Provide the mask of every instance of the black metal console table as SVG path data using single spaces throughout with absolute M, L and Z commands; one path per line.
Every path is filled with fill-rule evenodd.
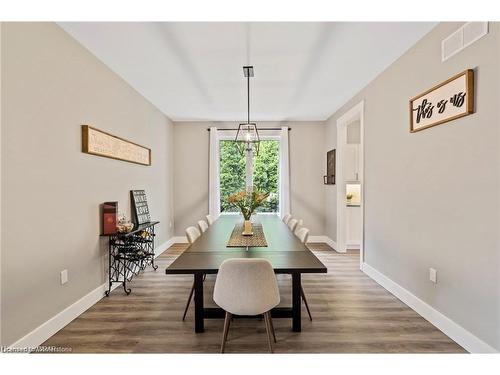
M 151 265 L 155 271 L 158 267 L 154 262 L 154 251 L 155 225 L 160 222 L 156 221 L 142 224 L 135 226 L 131 232 L 100 235 L 104 237 L 109 237 L 109 243 L 108 247 L 109 251 L 108 261 L 109 267 L 108 273 L 109 277 L 109 285 L 105 295 L 109 296 L 113 283 L 118 282 L 122 283 L 124 290 L 127 295 L 131 293 L 131 289 L 127 287 L 126 283 L 131 281 L 133 277 L 150 265 Z

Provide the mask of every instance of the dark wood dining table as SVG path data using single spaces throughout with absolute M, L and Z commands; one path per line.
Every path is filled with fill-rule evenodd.
M 204 308 L 203 284 L 204 274 L 216 274 L 222 262 L 227 259 L 234 258 L 263 258 L 270 261 L 276 274 L 290 274 L 292 278 L 292 307 L 276 307 L 271 312 L 272 318 L 292 318 L 292 331 L 301 332 L 301 273 L 327 273 L 327 268 L 290 230 L 287 225 L 283 223 L 277 215 L 269 214 L 258 214 L 251 220 L 261 223 L 267 242 L 268 247 L 227 247 L 228 240 L 236 224 L 244 219 L 239 215 L 222 215 L 192 244 L 173 262 L 166 269 L 166 274 L 193 274 L 195 291 L 194 297 L 195 307 L 195 332 L 199 333 L 204 332 L 204 319 L 224 318 L 225 312 L 219 307 Z

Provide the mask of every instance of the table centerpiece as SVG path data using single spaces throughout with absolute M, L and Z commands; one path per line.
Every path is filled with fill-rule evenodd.
M 230 196 L 228 198 L 229 203 L 239 208 L 244 218 L 244 230 L 241 235 L 253 235 L 252 228 L 251 217 L 254 212 L 258 207 L 262 205 L 264 201 L 268 198 L 269 194 L 252 189 L 248 189 L 250 190 L 241 191 Z

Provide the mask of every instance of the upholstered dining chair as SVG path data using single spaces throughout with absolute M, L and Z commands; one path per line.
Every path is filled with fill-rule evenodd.
M 209 227 L 205 220 L 199 220 L 198 222 L 198 226 L 202 234 L 203 233 L 209 228 Z
M 302 228 L 303 224 L 303 220 L 301 219 L 299 220 L 298 221 L 296 227 L 294 231 L 294 234 L 296 234 L 299 229 Z
M 201 235 L 201 232 L 196 227 L 192 226 L 191 226 L 186 229 L 186 234 L 189 244 L 193 244 Z
M 291 214 L 285 214 L 282 219 L 282 221 L 286 224 L 288 224 L 289 220 L 293 217 L 292 216 Z
M 298 238 L 303 244 L 306 244 L 308 239 L 309 233 L 309 229 L 303 227 L 297 230 L 296 230 L 295 234 Z M 312 322 L 312 317 L 304 291 L 302 285 L 301 286 L 301 294 L 302 300 L 303 300 L 307 310 L 309 317 L 309 318 Z
M 307 242 L 309 233 L 309 229 L 303 227 L 296 230 L 295 234 L 304 245 Z
M 206 218 L 209 226 L 211 226 L 215 221 L 215 219 L 209 214 L 205 216 L 207 217 Z
M 200 231 L 195 227 L 191 226 L 186 229 L 186 234 L 189 244 L 193 244 L 201 235 Z M 182 320 L 184 321 L 191 301 L 194 293 L 194 286 L 195 288 L 194 281 L 187 301 Z
M 275 273 L 271 264 L 268 260 L 259 258 L 232 258 L 224 261 L 220 266 L 215 283 L 213 299 L 216 304 L 226 311 L 221 348 L 221 353 L 224 353 L 226 343 L 231 319 L 233 315 L 264 315 L 269 349 L 271 353 L 273 352 L 272 335 L 275 343 L 276 341 L 270 310 L 278 305 L 280 301 L 280 296 Z
M 292 232 L 293 234 L 297 226 L 298 222 L 298 220 L 293 218 L 289 220 L 287 224 L 289 228 Z

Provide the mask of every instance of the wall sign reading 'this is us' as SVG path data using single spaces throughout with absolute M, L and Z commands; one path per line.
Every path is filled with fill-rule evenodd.
M 417 96 L 410 100 L 409 104 L 410 122 L 410 132 L 415 132 L 453 120 L 473 113 L 474 109 L 474 71 L 470 69 L 450 78 L 444 82 Z

